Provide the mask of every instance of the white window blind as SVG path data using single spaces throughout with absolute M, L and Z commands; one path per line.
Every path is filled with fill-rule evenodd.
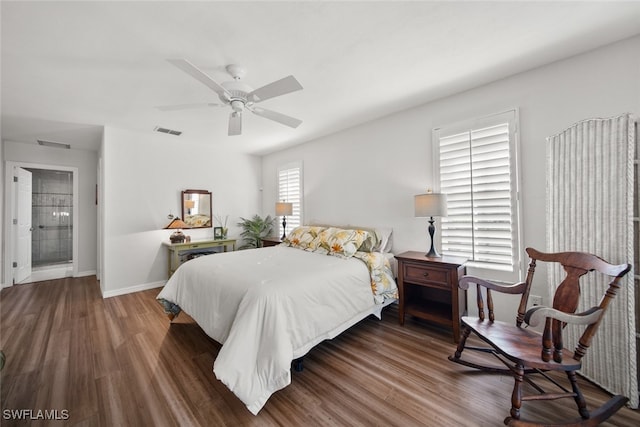
M 302 223 L 302 163 L 294 163 L 283 166 L 278 169 L 278 201 L 283 201 L 293 203 L 292 215 L 286 217 L 286 229 L 287 233 Z M 283 235 L 282 221 L 279 221 L 279 235 Z
M 494 274 L 496 280 L 520 280 L 521 257 L 519 243 L 516 150 L 516 117 L 515 110 L 468 124 L 434 130 L 439 171 L 439 184 L 440 192 L 447 194 L 447 217 L 442 218 L 441 232 L 443 254 L 468 258 L 467 266 L 503 272 Z

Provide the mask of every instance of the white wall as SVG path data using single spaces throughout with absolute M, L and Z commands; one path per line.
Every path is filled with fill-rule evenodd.
M 33 144 L 3 141 L 5 161 L 19 162 L 35 164 L 74 167 L 78 169 L 78 217 L 74 225 L 78 227 L 78 253 L 73 255 L 78 259 L 78 275 L 94 274 L 96 269 L 96 215 L 97 209 L 95 201 L 97 155 L 96 151 L 80 150 L 66 150 L 41 146 L 34 143 Z
M 295 147 L 263 157 L 264 210 L 272 212 L 276 199 L 276 170 L 279 164 L 302 159 L 304 166 L 304 222 L 314 221 L 392 226 L 394 230 L 394 252 L 428 249 L 427 221 L 413 217 L 413 196 L 420 193 L 433 184 L 432 148 L 431 133 L 433 128 L 467 119 L 480 117 L 517 107 L 520 114 L 520 133 L 523 222 L 523 245 L 545 250 L 545 138 L 585 118 L 611 116 L 626 112 L 640 114 L 640 35 L 624 41 L 414 108 Z M 540 270 L 533 292 L 549 301 L 546 289 L 541 283 L 547 274 Z M 624 262 L 628 260 L 609 260 L 613 262 Z
M 181 137 L 148 132 L 144 133 L 110 127 L 106 127 L 100 154 L 104 184 L 100 201 L 102 208 L 101 238 L 103 243 L 101 279 L 101 288 L 104 296 L 111 296 L 161 285 L 167 280 L 167 252 L 162 242 L 167 241 L 171 231 L 161 229 L 169 223 L 167 216 L 170 211 L 177 216 L 181 216 L 180 201 L 181 191 L 187 189 L 205 189 L 212 192 L 214 214 L 229 215 L 229 236 L 238 236 L 239 230 L 236 226 L 239 218 L 261 213 L 261 161 L 257 156 L 221 151 L 214 141 L 194 142 Z M 213 237 L 212 228 L 184 231 L 194 239 Z

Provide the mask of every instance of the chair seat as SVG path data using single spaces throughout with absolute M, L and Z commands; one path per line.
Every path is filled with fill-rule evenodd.
M 462 323 L 473 330 L 477 336 L 493 347 L 497 353 L 501 354 L 514 363 L 520 363 L 529 368 L 535 368 L 545 370 L 553 370 L 572 371 L 580 369 L 581 363 L 573 359 L 573 352 L 563 349 L 562 363 L 553 361 L 545 362 L 541 359 L 542 334 L 532 329 L 519 327 L 513 324 L 497 321 L 491 322 L 487 320 L 482 321 L 476 317 L 465 316 L 461 318 Z

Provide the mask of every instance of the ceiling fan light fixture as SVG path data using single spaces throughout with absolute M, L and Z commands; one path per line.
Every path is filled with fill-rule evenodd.
M 244 109 L 245 103 L 239 100 L 232 100 L 230 103 L 231 106 L 235 113 L 236 112 L 242 112 Z

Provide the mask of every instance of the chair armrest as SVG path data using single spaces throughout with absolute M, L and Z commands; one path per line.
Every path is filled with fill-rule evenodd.
M 469 289 L 469 284 L 473 283 L 498 292 L 509 294 L 520 294 L 524 293 L 526 287 L 526 283 L 522 282 L 515 284 L 508 285 L 504 284 L 500 284 L 488 281 L 477 277 L 465 275 L 460 280 L 458 284 L 459 288 L 465 290 Z
M 537 326 L 548 317 L 567 323 L 581 325 L 588 325 L 596 322 L 604 310 L 598 307 L 593 307 L 585 312 L 574 314 L 569 314 L 552 308 L 541 306 L 537 306 L 528 310 L 525 315 L 524 320 L 525 323 L 531 326 Z

